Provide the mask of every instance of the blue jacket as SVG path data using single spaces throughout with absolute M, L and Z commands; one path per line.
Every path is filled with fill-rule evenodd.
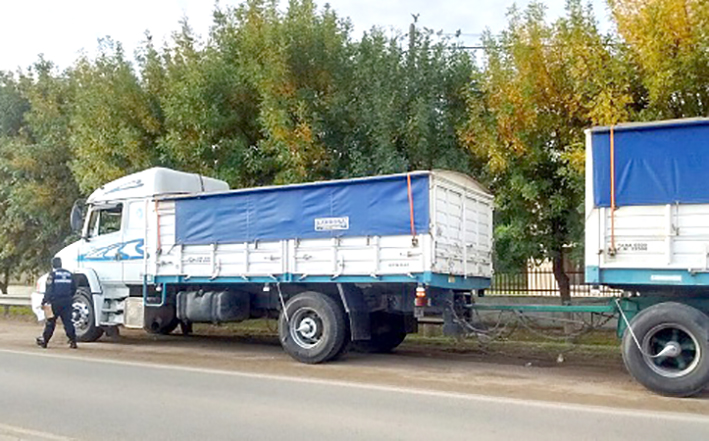
M 70 271 L 61 268 L 57 269 L 53 269 L 47 279 L 43 303 L 68 303 L 72 300 L 76 290 L 76 286 L 73 275 Z

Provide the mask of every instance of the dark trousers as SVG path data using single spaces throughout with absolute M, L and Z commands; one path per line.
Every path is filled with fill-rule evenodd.
M 61 317 L 61 318 L 66 335 L 70 341 L 75 342 L 76 338 L 75 329 L 72 320 L 72 302 L 60 302 L 51 304 L 54 315 L 51 319 L 46 320 L 43 336 L 44 342 L 48 343 L 53 335 L 56 325 L 57 317 Z

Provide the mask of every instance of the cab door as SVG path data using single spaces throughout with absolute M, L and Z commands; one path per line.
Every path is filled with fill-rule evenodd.
M 149 206 L 146 200 L 136 200 L 126 202 L 126 216 L 123 220 L 123 246 L 120 251 L 123 268 L 123 280 L 126 285 L 141 285 L 143 282 L 143 274 L 145 271 L 145 262 L 144 257 L 146 252 L 145 245 L 146 230 L 148 226 L 146 217 L 149 213 Z

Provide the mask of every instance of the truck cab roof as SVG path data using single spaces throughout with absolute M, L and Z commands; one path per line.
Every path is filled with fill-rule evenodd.
M 207 193 L 225 191 L 229 189 L 228 184 L 224 181 L 203 176 L 198 174 L 182 172 L 160 167 L 156 167 L 125 176 L 104 185 L 93 192 L 87 199 L 87 203 L 93 204 L 110 201 L 159 196 L 193 194 L 196 193 Z

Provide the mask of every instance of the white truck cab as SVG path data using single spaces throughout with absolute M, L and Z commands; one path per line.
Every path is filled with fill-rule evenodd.
M 81 238 L 55 254 L 62 259 L 63 267 L 75 274 L 79 286 L 78 293 L 84 296 L 86 301 L 92 303 L 93 311 L 102 311 L 94 317 L 87 305 L 75 304 L 74 321 L 80 336 L 82 328 L 90 328 L 124 324 L 125 302 L 132 288 L 137 289 L 144 283 L 146 253 L 149 248 L 155 249 L 155 244 L 146 248 L 149 229 L 156 228 L 155 197 L 227 191 L 230 187 L 223 181 L 198 175 L 156 167 L 117 179 L 95 190 L 84 203 L 75 204 L 71 217 L 72 228 L 81 234 Z M 46 274 L 38 283 L 38 295 L 42 294 L 46 279 Z

